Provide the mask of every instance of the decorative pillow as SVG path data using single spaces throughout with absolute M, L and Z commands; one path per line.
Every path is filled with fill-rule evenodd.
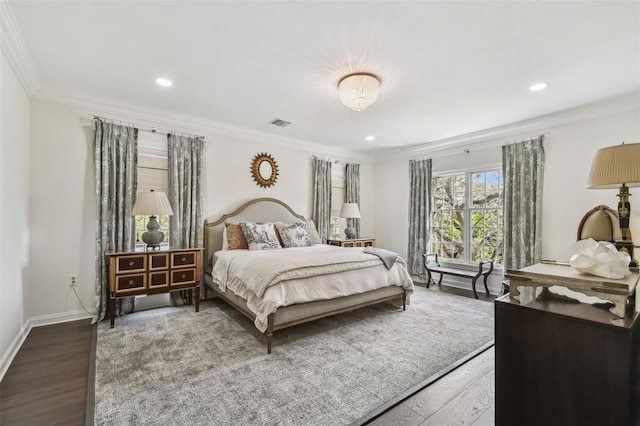
M 276 236 L 274 225 L 271 223 L 263 223 L 263 224 L 247 222 L 240 222 L 246 241 L 247 241 L 249 250 L 263 250 L 280 249 L 282 248 Z
M 228 250 L 241 249 L 248 249 L 249 247 L 242 228 L 240 223 L 225 222 L 225 225 L 227 234 Z
M 311 245 L 306 223 L 276 223 L 275 225 L 283 244 L 283 247 L 305 247 Z
M 310 220 L 307 221 L 307 229 L 311 244 L 321 244 L 322 242 L 318 232 L 315 226 L 314 221 L 310 219 Z

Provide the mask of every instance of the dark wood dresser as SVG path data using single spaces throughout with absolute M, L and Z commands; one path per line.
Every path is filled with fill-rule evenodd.
M 203 248 L 190 248 L 188 249 L 176 249 L 156 251 L 134 252 L 106 253 L 105 256 L 109 265 L 109 295 L 110 327 L 114 327 L 116 299 L 130 296 L 163 293 L 179 290 L 190 289 L 195 289 L 195 303 L 196 313 L 199 309 L 200 285 L 202 270 L 201 261 Z
M 508 294 L 495 300 L 495 339 L 496 367 L 495 424 L 499 426 L 524 425 L 565 426 L 604 425 L 639 425 L 640 395 L 640 321 L 638 312 L 630 312 L 622 319 L 605 308 L 543 295 L 525 304 L 514 303 Z

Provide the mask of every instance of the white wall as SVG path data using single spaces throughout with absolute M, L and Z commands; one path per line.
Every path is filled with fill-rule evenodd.
M 622 143 L 640 142 L 640 111 L 625 113 L 550 129 L 549 141 L 545 143 L 545 152 L 546 156 L 543 207 L 542 252 L 543 258 L 567 261 L 572 256 L 579 221 L 587 211 L 601 203 L 617 209 L 617 189 L 585 189 L 593 157 L 596 151 L 601 148 Z M 636 245 L 640 244 L 640 188 L 631 188 L 631 229 Z
M 31 100 L 31 260 L 32 290 L 29 298 L 27 317 L 39 317 L 80 311 L 81 307 L 69 289 L 69 274 L 78 273 L 78 290 L 87 307 L 94 307 L 94 253 L 95 199 L 93 159 L 93 130 L 88 114 L 100 115 L 99 111 L 38 100 Z M 312 204 L 312 181 L 311 154 L 304 151 L 226 136 L 198 132 L 206 137 L 208 143 L 205 166 L 206 183 L 205 218 L 215 218 L 236 208 L 247 200 L 258 197 L 273 197 L 284 201 L 300 214 L 310 216 Z M 373 234 L 375 227 L 373 184 L 373 167 L 368 164 L 361 164 L 362 217 L 362 234 Z M 260 188 L 251 178 L 250 165 L 254 156 L 262 151 L 274 156 L 280 172 L 276 184 L 269 188 Z M 142 132 L 153 127 L 166 128 L 162 123 L 135 121 Z M 128 117 L 111 115 L 107 117 L 131 122 Z
M 92 142 L 92 125 L 85 112 L 72 107 L 31 100 L 31 238 L 30 243 L 32 288 L 27 309 L 28 317 L 38 317 L 73 312 L 81 312 L 82 308 L 69 285 L 69 274 L 77 274 L 78 293 L 88 308 L 95 306 L 94 295 L 95 196 Z
M 312 193 L 312 154 L 299 150 L 277 146 L 269 146 L 262 143 L 213 135 L 207 138 L 209 144 L 206 157 L 207 189 L 207 201 L 205 210 L 208 218 L 214 219 L 233 210 L 243 202 L 258 197 L 271 197 L 285 201 L 297 212 L 307 217 L 311 216 L 313 198 Z M 373 165 L 361 163 L 361 235 L 367 235 L 374 232 L 375 224 L 375 212 L 373 206 Z M 279 174 L 275 185 L 269 188 L 262 188 L 255 184 L 250 175 L 250 164 L 255 154 L 266 152 L 274 157 L 278 166 Z
M 30 266 L 28 249 L 29 225 L 29 98 L 3 52 L 0 59 L 0 249 L 0 370 L 4 370 L 7 357 L 11 357 L 19 344 L 20 334 L 28 317 L 25 313 L 25 303 L 30 296 L 29 281 L 29 270 Z M 4 372 L 0 371 L 0 379 Z
M 636 110 L 559 126 L 549 127 L 488 141 L 484 144 L 473 145 L 468 155 L 459 147 L 456 153 L 451 150 L 422 155 L 419 159 L 433 157 L 433 171 L 459 170 L 469 167 L 480 167 L 484 165 L 501 163 L 501 145 L 547 133 L 544 143 L 546 157 L 544 187 L 542 223 L 542 258 L 567 261 L 573 253 L 577 227 L 582 216 L 593 207 L 600 204 L 616 207 L 617 203 L 616 190 L 585 189 L 593 155 L 598 148 L 623 143 L 640 142 L 640 112 Z M 375 232 L 380 245 L 406 256 L 407 252 L 408 206 L 409 183 L 408 157 L 376 164 L 376 200 L 377 226 Z M 631 188 L 631 193 L 636 195 L 637 199 L 631 198 L 632 215 L 631 220 L 632 235 L 640 236 L 640 189 Z M 499 281 L 494 279 L 490 289 L 494 293 L 500 292 Z M 640 244 L 640 237 L 634 243 Z

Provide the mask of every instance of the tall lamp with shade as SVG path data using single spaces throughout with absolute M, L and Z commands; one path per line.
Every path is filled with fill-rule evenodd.
M 640 143 L 622 144 L 599 149 L 594 156 L 588 181 L 587 188 L 597 188 L 608 189 L 619 188 L 619 198 L 617 210 L 621 233 L 621 240 L 615 241 L 615 245 L 618 250 L 627 252 L 632 258 L 630 266 L 638 266 L 633 254 L 634 247 L 629 228 L 630 215 L 631 211 L 629 199 L 629 187 L 640 187 Z
M 146 250 L 159 250 L 161 244 L 164 239 L 164 233 L 159 230 L 159 225 L 156 215 L 173 215 L 173 211 L 166 195 L 164 192 L 157 192 L 152 190 L 148 192 L 139 192 L 133 208 L 133 215 L 148 215 L 149 219 L 147 225 L 147 232 L 144 232 L 141 237 L 146 246 Z
M 360 212 L 357 203 L 343 203 L 339 215 L 340 217 L 350 219 L 361 218 Z M 352 226 L 347 226 L 344 231 L 347 239 L 352 239 L 356 238 L 356 229 Z

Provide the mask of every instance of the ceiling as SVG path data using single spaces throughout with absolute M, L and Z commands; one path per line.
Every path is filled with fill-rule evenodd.
M 68 99 L 164 116 L 189 118 L 193 123 L 215 123 L 217 127 L 366 153 L 419 145 L 538 117 L 616 96 L 640 91 L 640 2 L 602 2 L 508 1 L 496 2 L 304 1 L 271 2 L 171 1 L 8 1 L 40 80 L 33 97 Z M 373 73 L 382 80 L 378 101 L 364 111 L 355 112 L 340 104 L 337 84 L 342 76 L 359 70 Z M 173 87 L 163 89 L 153 81 L 160 76 L 173 80 Z M 276 117 L 294 124 L 282 129 L 268 123 Z M 546 90 L 531 93 L 530 85 L 543 81 L 549 84 Z M 375 141 L 364 140 L 367 135 L 375 135 Z

